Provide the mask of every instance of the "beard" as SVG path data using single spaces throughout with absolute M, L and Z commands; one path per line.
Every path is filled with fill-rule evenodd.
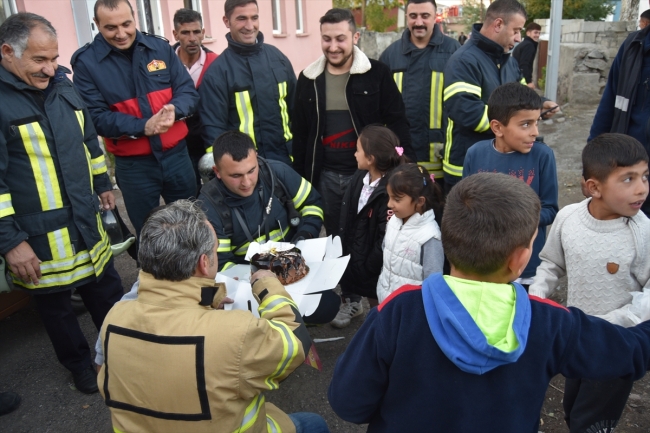
M 327 62 L 331 65 L 335 67 L 341 67 L 347 63 L 348 61 L 353 55 L 354 50 L 352 50 L 348 55 L 343 57 L 341 60 L 341 61 L 335 63 L 333 62 L 326 56 L 327 60 Z

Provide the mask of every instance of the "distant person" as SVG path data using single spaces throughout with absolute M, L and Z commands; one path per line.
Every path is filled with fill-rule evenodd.
M 206 72 L 203 83 L 199 90 L 201 98 L 199 111 L 201 115 L 205 147 L 209 148 L 217 137 L 227 131 L 238 130 L 251 137 L 260 156 L 267 159 L 279 161 L 291 165 L 293 135 L 290 129 L 295 94 L 296 78 L 291 62 L 278 48 L 265 42 L 265 37 L 259 30 L 259 13 L 257 0 L 225 0 L 223 22 L 229 31 L 226 35 L 227 47 Z
M 638 140 L 650 155 L 650 105 L 647 101 L 648 89 L 650 89 L 650 26 L 630 34 L 620 48 L 613 62 L 608 76 L 606 85 L 592 124 L 588 139 L 589 141 L 606 132 L 626 134 Z M 650 217 L 650 201 L 646 201 L 641 210 Z
M 488 109 L 487 101 L 494 89 L 500 85 L 512 82 L 526 84 L 518 65 L 509 53 L 520 39 L 527 15 L 523 5 L 515 0 L 496 0 L 488 7 L 484 23 L 474 25 L 473 32 L 467 43 L 452 55 L 445 68 L 445 88 L 444 92 L 445 108 L 449 118 L 448 134 L 443 161 L 443 169 L 445 173 L 445 191 L 449 191 L 462 177 L 464 159 L 467 151 L 474 143 L 494 138 L 487 113 Z M 544 111 L 557 106 L 554 102 L 544 99 Z M 551 117 L 556 110 L 548 113 L 545 117 Z
M 558 214 L 540 256 L 542 260 L 529 294 L 545 298 L 560 287 L 559 279 L 566 276 L 568 280 L 567 305 L 578 308 L 590 315 L 596 315 L 617 325 L 631 326 L 635 324 L 616 314 L 627 310 L 632 302 L 632 294 L 650 287 L 650 244 L 650 221 L 639 209 L 648 195 L 648 156 L 642 145 L 634 138 L 621 134 L 605 133 L 588 142 L 582 153 L 583 175 L 591 197 L 581 202 L 564 207 Z M 563 402 L 566 422 L 572 432 L 585 432 L 616 427 L 633 385 L 634 377 L 611 379 L 619 375 L 613 375 L 605 381 L 567 377 Z
M 447 117 L 443 107 L 444 68 L 450 57 L 459 47 L 455 40 L 443 34 L 436 22 L 436 3 L 432 0 L 409 0 L 406 6 L 407 28 L 400 39 L 389 46 L 381 55 L 380 61 L 389 66 L 398 88 L 402 94 L 410 126 L 411 144 L 417 157 L 416 162 L 435 175 L 438 182 L 443 183 L 442 158 L 446 133 Z
M 198 89 L 205 73 L 210 65 L 219 56 L 201 44 L 205 36 L 201 13 L 190 9 L 178 9 L 174 15 L 173 21 L 174 25 L 173 34 L 177 43 L 172 47 L 190 75 L 196 88 Z M 197 196 L 201 186 L 201 178 L 198 168 L 198 164 L 201 157 L 206 154 L 206 149 L 201 132 L 202 126 L 198 112 L 186 120 L 189 132 L 186 137 L 188 151 L 194 170 L 197 187 Z
M 442 227 L 442 239 L 451 268 L 450 275 L 432 274 L 421 285 L 406 285 L 395 292 L 377 308 L 372 310 L 335 366 L 328 394 L 330 404 L 337 415 L 348 422 L 368 425 L 368 430 L 374 432 L 502 432 L 535 433 L 539 432 L 540 414 L 551 379 L 558 374 L 577 379 L 606 379 L 614 377 L 632 380 L 641 378 L 650 366 L 650 321 L 625 329 L 587 315 L 573 307 L 566 308 L 551 301 L 528 296 L 521 285 L 511 282 L 518 278 L 532 253 L 532 245 L 538 226 L 540 203 L 535 191 L 518 179 L 499 173 L 480 173 L 464 179 L 453 188 L 447 198 Z
M 535 89 L 536 87 L 533 78 L 533 65 L 537 52 L 538 44 L 541 30 L 541 26 L 534 22 L 530 22 L 526 28 L 526 35 L 523 41 L 514 48 L 512 55 L 517 61 L 522 74 L 529 88 Z
M 640 30 L 644 30 L 643 29 L 650 24 L 650 9 L 647 9 L 642 13 L 640 17 L 639 24 Z
M 469 38 L 461 31 L 459 36 L 458 37 L 458 41 L 462 47 L 467 40 Z
M 542 99 L 535 91 L 518 83 L 509 83 L 496 88 L 488 100 L 488 116 L 490 120 L 490 127 L 496 138 L 475 143 L 467 152 L 463 169 L 463 178 L 482 172 L 495 172 L 507 174 L 522 180 L 534 190 L 541 202 L 541 211 L 537 235 L 533 243 L 532 256 L 517 281 L 527 289 L 532 282 L 537 268 L 540 263 L 539 255 L 545 243 L 547 226 L 552 224 L 558 211 L 558 185 L 555 158 L 552 150 L 546 144 L 535 141 L 538 134 L 537 122 L 542 108 Z

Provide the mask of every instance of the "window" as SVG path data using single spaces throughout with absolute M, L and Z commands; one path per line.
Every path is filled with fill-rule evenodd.
M 295 0 L 296 6 L 296 32 L 297 34 L 301 34 L 305 33 L 304 22 L 303 0 Z
M 15 0 L 0 0 L 0 25 L 11 15 L 17 13 L 16 5 L 15 4 Z
M 281 0 L 272 0 L 272 8 L 273 30 L 273 34 L 283 34 L 281 15 L 281 3 L 280 5 Z
M 201 0 L 184 0 L 184 8 L 189 9 L 196 11 L 200 13 L 202 12 L 201 5 Z

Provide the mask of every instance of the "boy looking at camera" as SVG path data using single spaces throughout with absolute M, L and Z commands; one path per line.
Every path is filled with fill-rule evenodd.
M 635 138 L 621 134 L 607 133 L 594 138 L 582 151 L 584 185 L 591 197 L 581 202 L 564 207 L 558 214 L 549 234 L 546 244 L 540 254 L 541 262 L 530 290 L 530 294 L 545 298 L 559 286 L 559 278 L 566 275 L 568 279 L 567 305 L 579 308 L 588 314 L 597 315 L 617 325 L 631 326 L 639 322 L 630 320 L 625 313 L 632 301 L 632 293 L 650 286 L 650 221 L 640 210 L 648 194 L 648 155 L 643 146 Z M 633 385 L 633 378 L 599 381 L 566 378 L 564 404 L 566 422 L 572 432 L 590 431 L 590 427 L 597 425 L 610 428 L 616 427 Z
M 552 224 L 558 210 L 558 190 L 556 166 L 553 151 L 543 143 L 535 141 L 538 134 L 537 125 L 543 103 L 541 97 L 533 90 L 518 83 L 509 83 L 496 88 L 491 95 L 488 102 L 488 116 L 495 138 L 476 143 L 468 150 L 463 168 L 463 178 L 481 172 L 498 172 L 518 178 L 530 186 L 538 196 L 541 202 L 541 209 L 537 236 L 533 244 L 533 251 L 530 261 L 517 281 L 527 289 L 532 282 L 536 269 L 540 262 L 539 255 L 546 238 L 546 226 Z

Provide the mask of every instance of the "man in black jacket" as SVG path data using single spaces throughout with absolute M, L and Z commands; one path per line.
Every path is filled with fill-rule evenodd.
M 358 135 L 366 125 L 377 123 L 387 126 L 397 135 L 406 155 L 412 160 L 416 160 L 411 144 L 409 126 L 402 97 L 386 65 L 368 58 L 356 45 L 359 37 L 352 13 L 346 9 L 331 9 L 321 19 L 321 43 L 324 55 L 301 72 L 297 85 L 295 109 L 292 119 L 294 169 L 302 176 L 316 186 L 322 198 L 327 234 L 337 235 L 342 200 L 351 178 L 358 166 L 354 157 Z
M 534 22 L 530 22 L 526 28 L 526 36 L 522 42 L 514 48 L 512 56 L 516 59 L 528 87 L 535 89 L 535 84 L 532 77 L 533 73 L 533 64 L 536 56 L 541 29 L 540 25 Z

